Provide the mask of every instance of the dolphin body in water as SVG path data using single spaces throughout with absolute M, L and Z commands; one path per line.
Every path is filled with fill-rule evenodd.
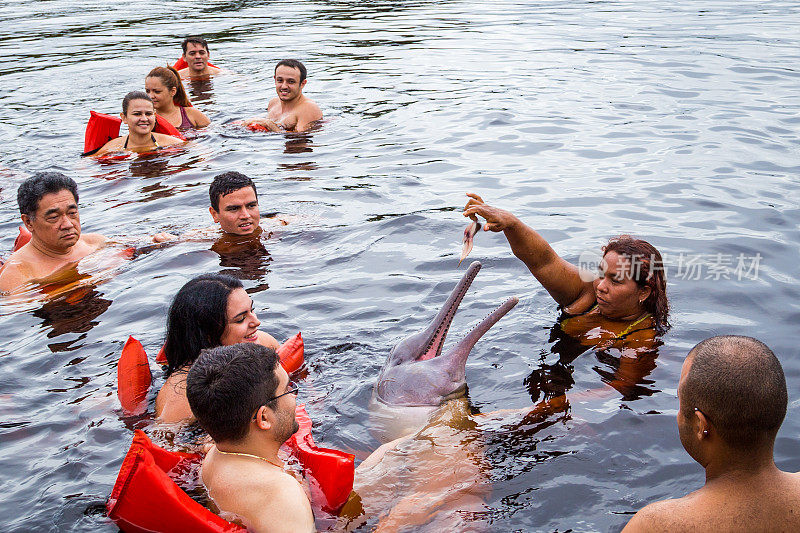
M 442 354 L 445 339 L 458 307 L 481 267 L 480 263 L 475 260 L 469 267 L 450 295 L 442 308 L 425 330 L 404 339 L 392 349 L 378 377 L 371 400 L 371 413 L 372 425 L 381 440 L 385 442 L 407 435 L 425 424 L 436 409 L 448 400 L 464 397 L 466 389 L 465 372 L 467 359 L 472 348 L 485 333 L 518 303 L 518 298 L 514 297 L 508 299 L 478 324 L 460 342 Z

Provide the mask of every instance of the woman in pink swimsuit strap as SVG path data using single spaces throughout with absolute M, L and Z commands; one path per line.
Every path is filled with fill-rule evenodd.
M 178 74 L 174 67 L 155 67 L 147 76 L 145 82 L 146 91 L 152 100 L 157 113 L 166 119 L 174 126 L 181 130 L 201 128 L 207 126 L 210 122 L 207 116 L 192 106 Z

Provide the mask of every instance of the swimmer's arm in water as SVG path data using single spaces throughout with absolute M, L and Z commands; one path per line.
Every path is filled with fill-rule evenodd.
M 185 107 L 185 111 L 190 121 L 194 124 L 195 128 L 203 128 L 209 125 L 210 121 L 208 117 L 203 113 L 194 107 Z
M 478 194 L 468 193 L 469 200 L 463 212 L 463 216 L 478 215 L 487 220 L 483 230 L 497 232 L 503 231 L 515 256 L 524 262 L 530 271 L 554 299 L 558 304 L 574 313 L 585 311 L 595 303 L 595 295 L 592 283 L 583 281 L 580 276 L 579 269 L 559 256 L 541 235 L 525 224 L 510 212 L 487 205 Z
M 258 125 L 265 127 L 273 132 L 281 132 L 285 129 L 272 120 L 267 118 L 255 117 L 246 119 L 243 121 L 245 126 Z
M 10 294 L 30 280 L 32 276 L 26 267 L 25 263 L 20 263 L 11 259 L 0 268 L 0 293 L 5 294 Z
M 293 129 L 298 132 L 302 132 L 311 128 L 315 123 L 323 118 L 323 113 L 316 103 L 308 101 L 301 111 L 296 115 L 296 123 Z
M 128 237 L 118 236 L 112 239 L 107 239 L 106 244 L 114 244 L 128 246 L 134 246 L 142 244 L 143 239 L 145 239 L 147 243 L 163 243 L 173 241 L 178 239 L 178 236 L 167 232 L 159 232 L 155 234 L 142 237 Z
M 165 134 L 157 133 L 152 133 L 160 147 L 170 146 L 183 143 L 187 141 Z

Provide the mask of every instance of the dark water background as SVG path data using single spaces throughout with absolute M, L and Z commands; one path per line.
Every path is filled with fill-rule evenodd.
M 673 327 L 646 382 L 629 398 L 616 393 L 595 401 L 573 402 L 571 416 L 537 432 L 489 431 L 485 442 L 493 491 L 475 526 L 494 531 L 616 531 L 645 503 L 683 494 L 702 485 L 701 470 L 680 448 L 674 419 L 679 368 L 689 347 L 711 334 L 732 333 L 761 337 L 780 356 L 786 370 L 791 405 L 775 449 L 779 467 L 799 470 L 798 253 L 800 249 L 800 69 L 799 9 L 795 2 L 656 2 L 252 1 L 92 2 L 56 1 L 6 1 L 0 13 L 0 250 L 10 249 L 18 223 L 15 188 L 29 173 L 49 169 L 64 171 L 79 182 L 84 230 L 115 236 L 141 236 L 163 230 L 179 233 L 209 224 L 207 186 L 216 173 L 235 169 L 255 178 L 263 210 L 294 216 L 267 242 L 268 256 L 221 260 L 206 241 L 186 242 L 140 255 L 78 301 L 3 307 L 0 316 L 0 527 L 3 531 L 114 531 L 101 512 L 132 434 L 116 401 L 116 360 L 128 334 L 136 335 L 152 355 L 163 340 L 166 307 L 181 284 L 201 272 L 228 272 L 243 278 L 266 330 L 281 340 L 302 329 L 309 372 L 300 401 L 308 402 L 318 443 L 365 452 L 378 445 L 368 428 L 367 404 L 374 378 L 390 348 L 433 314 L 461 273 L 456 266 L 464 220 L 458 213 L 467 190 L 481 193 L 492 204 L 512 210 L 549 240 L 570 261 L 622 232 L 650 239 L 670 259 L 723 255 L 722 262 L 761 255 L 757 279 L 717 279 L 707 265 L 696 280 L 669 270 Z M 522 302 L 475 348 L 467 369 L 470 399 L 482 411 L 532 405 L 524 378 L 555 359 L 549 332 L 558 315 L 554 304 L 498 235 L 480 234 L 473 255 L 485 264 L 450 331 L 456 338 L 502 300 L 516 294 Z M 189 89 L 191 98 L 213 123 L 185 153 L 104 164 L 79 158 L 89 109 L 115 113 L 125 92 L 142 88 L 146 71 L 178 57 L 180 37 L 201 32 L 211 43 L 212 60 L 235 72 Z M 284 56 L 300 58 L 310 70 L 305 92 L 322 106 L 327 120 L 320 131 L 297 138 L 243 132 L 229 122 L 262 112 L 272 94 L 272 65 Z M 598 389 L 616 362 L 589 352 L 572 362 L 572 391 Z

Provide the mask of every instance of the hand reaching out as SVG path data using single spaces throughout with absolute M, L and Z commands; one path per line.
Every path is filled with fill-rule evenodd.
M 475 214 L 483 217 L 486 221 L 483 227 L 484 231 L 488 231 L 499 232 L 510 228 L 519 222 L 516 216 L 507 211 L 487 205 L 479 195 L 472 193 L 466 193 L 470 199 L 464 208 L 463 215 L 475 220 Z

